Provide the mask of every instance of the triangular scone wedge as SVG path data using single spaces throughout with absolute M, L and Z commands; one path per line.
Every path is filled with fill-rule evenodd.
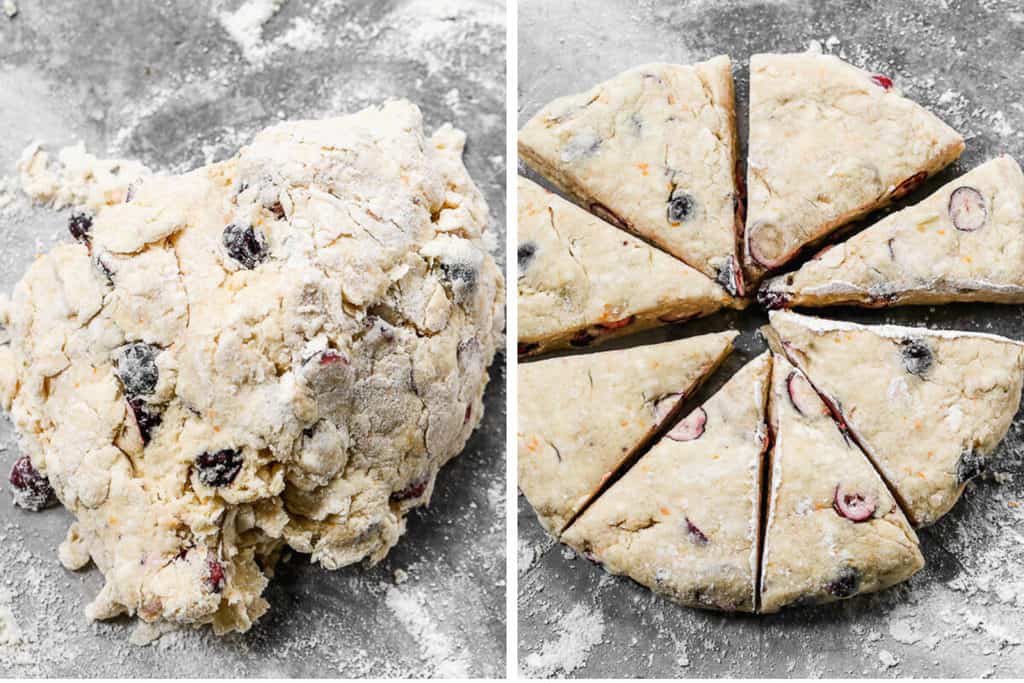
M 519 367 L 518 392 L 519 423 L 518 436 L 519 488 L 532 505 L 544 527 L 556 538 L 606 481 L 667 421 L 675 417 L 685 396 L 694 391 L 731 351 L 737 332 L 722 332 L 654 345 L 523 363 Z
M 743 284 L 737 256 L 741 204 L 736 185 L 736 143 L 733 82 L 729 57 L 721 56 L 694 65 L 646 64 L 622 73 L 582 93 L 563 97 L 550 102 L 519 131 L 518 152 L 527 163 L 583 205 L 606 220 L 642 236 L 724 286 L 733 295 L 743 295 Z
M 951 182 L 920 203 L 897 212 L 805 263 L 798 271 L 766 281 L 758 295 L 759 302 L 770 308 L 851 304 L 871 307 L 975 301 L 1006 303 L 1024 303 L 1024 175 L 1014 159 L 1001 155 Z
M 827 399 L 900 498 L 908 515 L 917 526 L 932 524 L 953 507 L 968 481 L 987 467 L 988 456 L 1005 435 L 1018 409 L 1024 373 L 1024 344 L 994 335 L 885 325 L 867 326 L 809 317 L 778 310 L 770 314 L 771 324 L 790 360 L 798 365 Z
M 669 255 L 612 226 L 521 176 L 518 185 L 518 338 L 520 355 L 532 355 L 563 346 L 585 346 L 618 336 L 661 325 L 701 317 L 738 301 L 702 274 Z
M 756 283 L 764 273 L 782 266 L 807 245 L 817 242 L 839 227 L 907 194 L 958 157 L 965 146 L 960 135 L 927 110 L 902 96 L 887 77 L 871 74 L 829 55 L 805 54 L 761 54 L 751 57 L 750 122 L 747 186 L 748 198 L 744 251 L 746 275 Z
M 761 568 L 760 612 L 770 613 L 788 605 L 818 604 L 884 589 L 909 578 L 924 565 L 917 538 L 888 488 L 858 446 L 843 432 L 804 375 L 778 354 L 774 361 L 770 407 L 774 443 L 769 460 L 768 511 Z
M 771 354 L 766 352 L 746 365 L 707 402 L 681 421 L 619 480 L 593 503 L 562 536 L 563 541 L 614 574 L 625 574 L 655 592 L 687 606 L 725 610 L 751 612 L 755 609 L 761 499 L 762 460 L 768 441 L 766 406 L 771 370 Z

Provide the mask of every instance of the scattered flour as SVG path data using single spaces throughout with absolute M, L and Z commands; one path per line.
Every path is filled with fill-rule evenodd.
M 11 602 L 12 596 L 8 590 L 0 588 L 0 645 L 16 645 L 21 642 L 22 638 L 21 630 L 16 621 L 11 608 Z
M 582 604 L 578 604 L 560 620 L 559 634 L 557 640 L 544 642 L 539 651 L 529 654 L 523 662 L 523 675 L 532 678 L 542 678 L 553 677 L 557 672 L 567 675 L 584 665 L 592 648 L 603 641 L 605 628 L 604 618 L 600 612 L 590 610 Z
M 13 19 L 18 13 L 18 8 L 14 0 L 3 0 L 3 8 L 4 12 L 9 19 Z
M 893 654 L 886 650 L 880 650 L 878 653 L 878 658 L 884 669 L 888 669 L 896 667 L 899 663 L 899 661 Z
M 417 592 L 389 586 L 385 598 L 388 607 L 420 648 L 425 662 L 433 668 L 431 677 L 448 678 L 465 678 L 469 676 L 470 666 L 466 653 L 459 651 L 448 636 L 441 630 L 436 622 L 424 596 Z
M 889 623 L 889 631 L 892 638 L 896 641 L 903 644 L 911 645 L 920 641 L 921 637 L 914 622 L 909 619 L 901 619 Z
M 254 65 L 261 65 L 270 57 L 281 49 L 286 48 L 297 51 L 308 51 L 323 47 L 327 43 L 323 28 L 306 17 L 295 18 L 288 30 L 270 42 L 264 41 L 264 27 L 282 8 L 285 0 L 249 0 L 232 12 L 223 11 L 217 14 L 218 21 L 239 48 L 245 60 Z

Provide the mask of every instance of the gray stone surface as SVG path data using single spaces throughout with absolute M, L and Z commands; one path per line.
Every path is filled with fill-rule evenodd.
M 732 616 L 679 608 L 626 579 L 612 577 L 546 537 L 525 500 L 519 496 L 519 663 L 522 672 L 536 676 L 827 677 L 1011 677 L 1024 671 L 1024 412 L 1020 413 L 999 451 L 993 474 L 972 485 L 950 516 L 920 534 L 928 566 L 905 585 L 831 606 L 793 610 L 769 617 Z M 553 97 L 581 90 L 622 70 L 649 61 L 690 62 L 727 52 L 735 62 L 742 139 L 746 137 L 747 59 L 756 52 L 803 51 L 813 42 L 857 65 L 890 75 L 909 97 L 929 107 L 966 136 L 967 149 L 960 161 L 907 200 L 915 202 L 938 186 L 1002 151 L 1024 161 L 1024 87 L 1018 75 L 1023 71 L 1024 9 L 1019 2 L 940 0 L 834 2 L 681 0 L 677 2 L 569 1 L 521 0 L 519 11 L 519 124 L 523 123 Z M 1020 306 L 957 305 L 880 311 L 824 310 L 826 317 L 988 331 L 1024 340 L 1024 312 Z M 757 310 L 719 315 L 681 328 L 656 331 L 615 343 L 620 347 L 730 328 L 743 330 L 736 355 L 691 404 L 696 405 L 763 346 L 752 333 L 768 319 Z
M 81 139 L 94 154 L 138 158 L 153 169 L 179 171 L 229 156 L 258 130 L 280 119 L 321 117 L 351 111 L 392 96 L 403 96 L 421 105 L 429 131 L 448 120 L 468 132 L 467 165 L 489 200 L 501 244 L 504 240 L 505 98 L 505 7 L 503 1 L 437 2 L 430 0 L 288 0 L 265 25 L 262 39 L 250 44 L 251 62 L 218 22 L 218 13 L 237 10 L 242 1 L 79 2 L 75 0 L 16 0 L 20 12 L 12 19 L 0 15 L 0 178 L 10 174 L 22 147 L 37 138 L 55 149 Z M 411 515 L 407 535 L 379 567 L 328 572 L 297 556 L 284 563 L 267 593 L 272 609 L 249 633 L 217 640 L 206 629 L 167 636 L 145 649 L 127 644 L 132 625 L 126 620 L 88 625 L 82 610 L 103 584 L 98 571 L 66 572 L 55 555 L 71 517 L 60 508 L 33 515 L 14 508 L 4 482 L 0 496 L 0 624 L 7 602 L 24 642 L 7 645 L 0 625 L 0 676 L 71 676 L 103 677 L 424 676 L 441 673 L 501 677 L 505 671 L 505 356 L 499 356 L 491 372 L 485 420 L 463 453 L 442 471 L 431 506 Z M 0 211 L 0 291 L 9 292 L 33 256 L 66 235 L 67 213 L 32 207 L 21 197 Z M 9 419 L 0 416 L 0 463 L 4 476 L 18 453 Z M 394 571 L 408 571 L 408 580 L 396 585 Z

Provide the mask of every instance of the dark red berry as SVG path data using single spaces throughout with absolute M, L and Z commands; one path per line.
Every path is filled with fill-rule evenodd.
M 47 478 L 37 471 L 28 456 L 22 456 L 14 464 L 10 473 L 9 480 L 13 488 L 14 502 L 18 506 L 28 510 L 37 511 L 41 510 L 53 502 L 54 492 Z
M 128 400 L 129 407 L 139 429 L 144 446 L 150 442 L 152 431 L 158 427 L 162 422 L 162 416 L 153 407 L 138 398 Z
M 229 486 L 237 476 L 242 468 L 244 461 L 243 455 L 240 451 L 232 449 L 224 449 L 213 453 L 205 452 L 195 458 L 195 465 L 199 474 L 200 481 L 208 486 L 215 487 Z
M 517 255 L 518 270 L 521 273 L 527 269 L 537 251 L 537 245 L 533 242 L 526 242 L 518 246 Z
M 687 516 L 685 520 L 687 532 L 692 542 L 698 545 L 706 545 L 710 542 L 705 534 L 695 525 L 691 521 Z
M 690 217 L 694 212 L 696 201 L 693 197 L 680 189 L 674 189 L 669 198 L 667 208 L 667 219 L 672 224 L 677 224 L 681 223 Z
M 836 579 L 826 584 L 825 589 L 829 594 L 839 598 L 846 598 L 855 595 L 859 590 L 861 579 L 861 572 L 854 567 L 846 566 L 841 569 Z
M 286 214 L 280 201 L 276 201 L 264 207 L 275 216 L 275 218 L 279 220 L 284 219 Z
M 223 243 L 228 255 L 236 261 L 246 269 L 253 269 L 268 258 L 268 248 L 265 236 L 261 231 L 255 229 L 251 226 L 246 226 L 235 224 L 230 224 L 224 229 L 223 238 Z
M 834 495 L 833 508 L 839 515 L 856 523 L 867 521 L 873 516 L 877 508 L 877 503 L 872 499 L 866 498 L 858 493 L 849 493 L 841 491 L 841 486 L 837 485 Z
M 600 327 L 606 330 L 614 330 L 626 327 L 634 322 L 636 317 L 634 314 L 625 318 L 611 322 L 601 323 Z
M 93 223 L 93 217 L 87 213 L 79 212 L 73 212 L 70 217 L 68 227 L 71 234 L 77 241 L 88 244 L 91 236 L 91 230 Z
M 425 477 L 412 483 L 404 489 L 392 493 L 389 499 L 393 502 L 399 502 L 411 499 L 420 498 L 426 490 L 429 483 L 429 477 Z
M 328 366 L 340 363 L 346 365 L 350 364 L 347 358 L 338 352 L 332 349 L 327 349 L 320 354 L 319 361 L 319 366 Z
M 707 420 L 707 412 L 702 408 L 698 408 L 681 421 L 671 430 L 665 435 L 669 438 L 676 441 L 683 442 L 699 439 L 704 433 Z
M 766 282 L 759 290 L 756 297 L 759 304 L 769 310 L 775 310 L 785 308 L 791 299 L 790 295 L 776 290 L 771 289 L 769 283 Z
M 159 377 L 159 372 L 156 362 L 156 356 L 159 351 L 157 347 L 140 342 L 127 345 L 120 350 L 117 362 L 117 374 L 123 385 L 125 393 L 129 399 L 151 394 L 155 391 Z
M 828 414 L 828 409 L 804 375 L 794 369 L 787 378 L 786 382 L 787 390 L 791 403 L 800 415 L 807 417 L 814 417 Z
M 933 365 L 933 355 L 929 347 L 923 340 L 914 338 L 909 338 L 900 342 L 900 346 L 901 356 L 904 367 L 908 373 L 921 377 L 924 377 Z
M 226 579 L 226 575 L 224 567 L 211 553 L 207 559 L 207 574 L 205 579 L 208 590 L 214 593 L 218 593 L 222 592 Z
M 871 80 L 878 85 L 887 91 L 893 87 L 893 81 L 888 77 L 884 75 L 879 74 L 875 74 L 871 76 Z

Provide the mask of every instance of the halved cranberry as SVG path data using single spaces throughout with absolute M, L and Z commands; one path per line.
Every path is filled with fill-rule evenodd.
M 654 406 L 655 419 L 660 424 L 667 418 L 678 404 L 682 396 L 682 393 L 672 393 L 663 397 L 656 402 Z
M 226 575 L 224 567 L 211 553 L 207 558 L 207 574 L 205 578 L 207 589 L 214 593 L 220 593 L 226 581 Z
M 787 378 L 786 383 L 787 390 L 791 403 L 798 413 L 806 417 L 815 417 L 829 414 L 829 411 L 816 392 L 804 375 L 794 369 Z
M 631 324 L 635 321 L 636 317 L 635 314 L 613 322 L 601 323 L 599 326 L 607 330 L 614 330 L 623 328 Z
M 349 364 L 348 359 L 343 355 L 332 349 L 327 349 L 320 354 L 319 363 L 320 366 L 326 366 L 341 363 L 347 365 Z
M 239 451 L 232 449 L 224 449 L 213 453 L 205 452 L 196 457 L 195 464 L 199 474 L 200 481 L 211 487 L 223 487 L 231 484 L 242 469 L 244 462 L 243 454 Z
M 893 81 L 888 77 L 884 75 L 880 74 L 875 74 L 871 76 L 871 80 L 876 84 L 883 88 L 883 89 L 888 90 L 893 87 Z
M 400 502 L 406 500 L 420 498 L 426 490 L 429 483 L 429 477 L 425 477 L 414 482 L 405 488 L 399 491 L 393 492 L 390 497 L 391 502 Z
M 707 414 L 703 408 L 698 408 L 681 421 L 671 430 L 665 435 L 669 438 L 676 441 L 683 442 L 699 439 L 704 433 L 707 420 Z
M 877 502 L 858 493 L 850 493 L 841 491 L 841 485 L 837 485 L 834 493 L 833 508 L 839 515 L 856 523 L 866 521 L 873 516 L 877 508 Z
M 988 213 L 984 198 L 979 191 L 972 187 L 964 186 L 958 188 L 951 194 L 948 205 L 948 212 L 955 228 L 961 231 L 972 232 L 980 229 L 987 223 Z
M 786 260 L 784 236 L 775 224 L 764 221 L 758 221 L 751 226 L 747 232 L 746 239 L 749 252 L 753 260 L 765 268 L 772 269 L 782 265 Z
M 695 525 L 692 522 L 687 516 L 685 520 L 688 536 L 692 542 L 698 545 L 706 545 L 710 542 L 705 534 Z
M 53 502 L 54 492 L 49 480 L 37 471 L 26 454 L 15 461 L 9 476 L 9 480 L 13 488 L 14 502 L 17 506 L 33 511 L 40 511 Z
M 269 257 L 267 240 L 262 232 L 249 225 L 230 224 L 224 228 L 222 239 L 223 244 L 229 256 L 245 268 L 251 270 Z
M 928 175 L 926 171 L 922 171 L 902 181 L 891 193 L 891 199 L 896 200 L 901 199 L 917 189 L 926 179 Z

